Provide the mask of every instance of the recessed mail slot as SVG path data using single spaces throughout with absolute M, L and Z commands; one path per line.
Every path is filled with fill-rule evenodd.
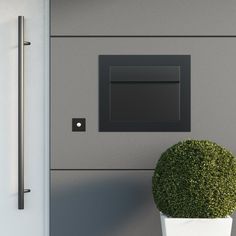
M 110 69 L 110 80 L 112 83 L 116 82 L 120 82 L 124 83 L 129 82 L 141 82 L 145 83 L 152 82 L 179 82 L 180 80 L 179 76 L 180 74 L 180 67 L 178 66 L 111 66 Z
M 100 70 L 100 131 L 190 131 L 190 56 L 181 55 L 177 56 L 161 55 L 139 56 L 111 56 L 105 55 L 100 57 L 100 62 L 99 66 Z

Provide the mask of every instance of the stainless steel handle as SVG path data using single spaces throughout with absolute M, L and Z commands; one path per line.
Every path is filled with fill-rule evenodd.
M 26 193 L 30 192 L 30 189 L 24 189 L 24 46 L 26 45 L 30 45 L 30 42 L 25 42 L 24 39 L 24 16 L 18 16 L 18 209 L 24 209 L 24 193 Z

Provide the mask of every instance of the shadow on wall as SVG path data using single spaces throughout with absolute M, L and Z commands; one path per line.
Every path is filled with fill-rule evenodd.
M 156 209 L 153 209 L 152 196 L 150 196 L 150 185 L 148 186 L 143 183 L 139 183 L 133 180 L 122 181 L 114 179 L 103 179 L 99 181 L 97 180 L 86 182 L 86 185 L 77 183 L 69 184 L 71 186 L 65 186 L 62 188 L 55 189 L 51 195 L 51 210 L 54 214 L 51 218 L 51 229 L 52 235 L 63 236 L 67 235 L 74 236 L 101 236 L 122 235 L 126 235 L 129 226 L 130 236 L 134 235 L 139 236 L 147 234 L 148 235 L 161 235 L 160 228 L 160 222 L 159 215 Z M 145 232 L 148 228 L 149 232 Z

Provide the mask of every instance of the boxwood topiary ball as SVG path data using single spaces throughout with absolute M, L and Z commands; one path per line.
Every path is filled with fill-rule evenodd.
M 209 141 L 187 140 L 176 144 L 165 151 L 161 156 L 157 164 L 152 180 L 152 187 L 154 200 L 158 209 L 164 214 L 170 217 L 181 218 L 221 218 L 232 214 L 236 208 L 236 158 L 228 151 L 215 143 Z

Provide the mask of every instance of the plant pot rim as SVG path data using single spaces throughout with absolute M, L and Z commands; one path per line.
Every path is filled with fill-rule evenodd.
M 230 216 L 228 216 L 220 218 L 179 218 L 171 217 L 167 216 L 161 212 L 160 211 L 160 216 L 163 218 L 169 219 L 169 220 L 173 219 L 174 220 L 179 220 L 177 219 L 182 220 L 221 220 L 228 219 L 232 219 L 232 217 Z

